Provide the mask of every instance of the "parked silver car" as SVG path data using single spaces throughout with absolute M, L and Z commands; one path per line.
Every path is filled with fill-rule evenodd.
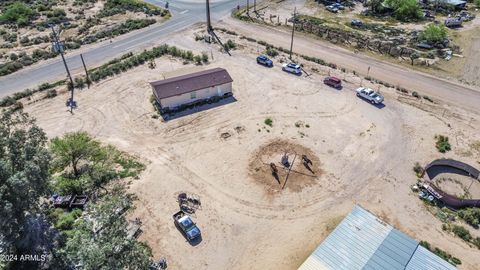
M 356 90 L 356 94 L 357 96 L 365 99 L 373 104 L 379 104 L 383 102 L 384 101 L 384 97 L 379 94 L 372 89 L 364 87 L 361 87 Z
M 289 64 L 285 64 L 282 66 L 282 70 L 296 75 L 301 75 L 302 73 L 300 65 L 293 63 L 287 63 Z

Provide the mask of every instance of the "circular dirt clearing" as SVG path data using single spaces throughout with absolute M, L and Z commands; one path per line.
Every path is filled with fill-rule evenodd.
M 249 164 L 249 175 L 256 182 L 264 186 L 269 193 L 273 193 L 287 189 L 296 192 L 300 192 L 303 188 L 318 184 L 322 172 L 320 168 L 320 161 L 313 151 L 302 145 L 286 140 L 275 140 L 259 147 L 254 153 Z M 288 160 L 288 166 L 282 165 L 282 159 L 285 155 Z M 312 162 L 306 165 L 302 156 L 305 156 Z M 277 174 L 274 173 L 276 167 Z

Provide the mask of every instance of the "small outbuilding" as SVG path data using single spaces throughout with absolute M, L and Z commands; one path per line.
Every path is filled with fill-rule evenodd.
M 220 97 L 232 95 L 232 83 L 233 81 L 227 70 L 220 68 L 214 68 L 206 70 L 166 79 L 152 82 L 150 82 L 155 97 L 162 110 L 163 109 L 174 109 L 184 105 L 193 104 L 203 100 L 207 100 L 213 97 Z

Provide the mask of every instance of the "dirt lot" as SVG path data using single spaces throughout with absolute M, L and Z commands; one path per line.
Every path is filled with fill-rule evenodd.
M 225 67 L 232 76 L 235 102 L 165 122 L 151 117 L 156 113 L 150 103 L 151 89 L 148 82 L 193 67 L 179 61 L 166 58 L 159 59 L 154 70 L 144 66 L 98 84 L 77 94 L 79 107 L 72 116 L 65 107 L 66 94 L 29 105 L 24 109 L 34 116 L 50 137 L 78 130 L 88 131 L 104 142 L 136 155 L 148 165 L 139 180 L 132 180 L 131 191 L 138 195 L 137 208 L 132 218 L 139 217 L 143 220 L 143 234 L 139 237 L 152 247 L 155 257 L 166 256 L 171 269 L 296 269 L 357 202 L 416 239 L 425 240 L 463 260 L 460 269 L 473 269 L 480 264 L 478 249 L 470 247 L 459 239 L 442 231 L 441 222 L 427 212 L 408 186 L 417 182 L 412 167 L 416 161 L 425 164 L 438 157 L 455 157 L 479 167 L 480 154 L 468 147 L 472 142 L 480 140 L 478 129 L 480 116 L 461 109 L 401 95 L 378 85 L 368 85 L 380 90 L 386 96 L 385 107 L 376 107 L 356 97 L 353 91 L 361 82 L 360 78 L 321 66 L 306 64 L 305 68 L 311 75 L 298 77 L 281 71 L 279 60 L 286 56 L 277 56 L 274 67 L 269 69 L 255 64 L 254 56 L 263 49 L 245 41 L 229 57 L 219 52 L 217 46 L 193 41 L 193 29 L 169 39 L 169 43 L 198 52 L 206 51 L 215 58 L 206 68 Z M 283 189 L 272 189 L 273 178 L 261 163 L 278 162 L 283 150 L 311 155 L 316 176 L 306 180 L 301 177 L 292 177 Z M 203 241 L 197 246 L 189 245 L 173 224 L 172 214 L 179 210 L 175 196 L 180 192 L 190 192 L 200 196 L 202 207 L 193 217 L 203 233 Z M 449 135 L 454 150 L 444 155 L 437 152 L 434 145 L 434 134 Z M 330 72 L 345 80 L 343 90 L 336 90 L 323 85 L 321 79 Z M 264 182 L 259 181 L 257 167 L 264 171 Z M 266 118 L 272 118 L 272 128 L 264 123 Z M 254 162 L 261 152 L 261 162 Z M 472 154 L 460 156 L 468 151 Z

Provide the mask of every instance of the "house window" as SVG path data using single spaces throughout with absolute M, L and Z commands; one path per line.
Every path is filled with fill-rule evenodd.
M 196 97 L 196 92 L 194 91 L 195 92 L 191 92 L 191 99 L 195 99 Z

